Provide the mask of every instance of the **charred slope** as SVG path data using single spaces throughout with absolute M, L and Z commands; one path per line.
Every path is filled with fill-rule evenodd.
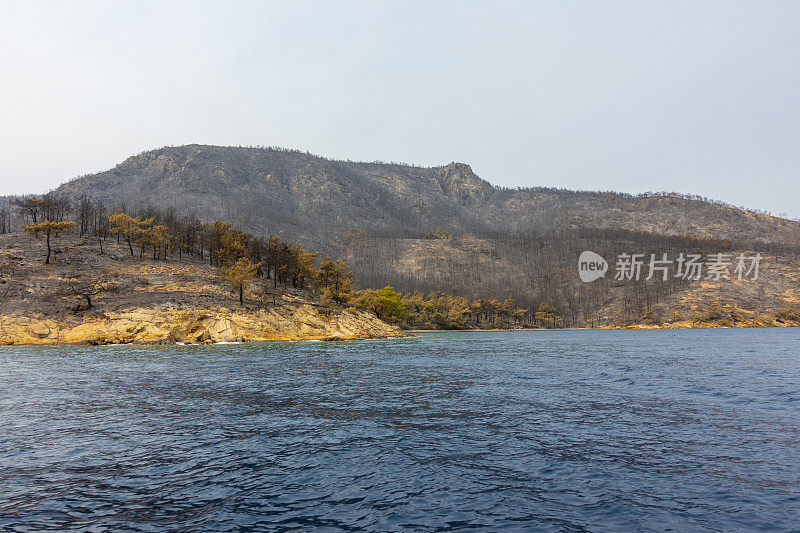
M 85 195 L 111 205 L 173 207 L 184 213 L 194 213 L 204 219 L 223 219 L 254 233 L 276 234 L 306 242 L 324 243 L 337 239 L 354 227 L 375 235 L 407 235 L 441 229 L 454 234 L 472 233 L 478 235 L 562 228 L 591 228 L 636 230 L 667 235 L 690 235 L 718 239 L 795 243 L 800 232 L 800 223 L 719 204 L 670 195 L 636 196 L 615 193 L 579 192 L 548 188 L 510 190 L 498 188 L 477 176 L 468 165 L 459 163 L 427 168 L 398 164 L 349 162 L 330 160 L 301 152 L 277 149 L 191 145 L 161 148 L 131 157 L 109 171 L 81 177 L 59 187 L 58 191 L 76 198 Z

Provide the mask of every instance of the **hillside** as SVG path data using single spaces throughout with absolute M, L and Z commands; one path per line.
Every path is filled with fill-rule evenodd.
M 613 273 L 588 285 L 576 279 L 574 258 L 584 249 L 602 250 L 604 256 L 613 257 L 630 250 L 652 253 L 702 248 L 709 256 L 718 251 L 735 256 L 741 252 L 752 255 L 752 251 L 726 248 L 720 244 L 666 237 L 641 239 L 637 234 L 585 234 L 577 233 L 555 240 L 546 236 L 529 240 L 504 240 L 479 238 L 475 236 L 396 239 L 389 245 L 384 239 L 369 239 L 345 256 L 348 261 L 365 263 L 365 282 L 376 286 L 380 279 L 392 278 L 398 290 L 444 291 L 473 298 L 482 293 L 529 303 L 531 317 L 538 317 L 539 306 L 544 302 L 555 308 L 547 318 L 535 318 L 535 324 L 544 327 L 660 327 L 664 328 L 794 326 L 800 325 L 800 258 L 796 255 L 764 255 L 761 261 L 758 279 L 739 279 L 733 274 L 728 279 L 688 281 L 676 279 L 646 281 L 647 269 L 645 265 L 641 281 L 616 281 Z M 392 265 L 381 272 L 380 265 Z
M 440 227 L 449 233 L 481 234 L 562 228 L 594 228 L 635 230 L 666 235 L 684 235 L 750 242 L 797 243 L 800 223 L 712 203 L 673 196 L 633 196 L 615 193 L 579 192 L 545 188 L 503 190 L 478 177 L 467 164 L 458 163 L 428 168 L 397 164 L 336 161 L 288 150 L 190 145 L 163 148 L 132 156 L 111 170 L 78 178 L 56 189 L 74 198 L 86 195 L 111 205 L 173 207 L 182 213 L 194 213 L 202 219 L 224 219 L 256 234 L 272 234 L 303 242 L 325 245 L 340 238 L 347 231 L 355 227 L 376 235 L 408 235 L 414 232 L 430 232 Z
M 240 306 L 236 296 L 220 282 L 217 270 L 201 260 L 185 256 L 179 261 L 174 258 L 155 260 L 129 255 L 127 247 L 109 239 L 101 254 L 96 240 L 72 236 L 63 237 L 54 247 L 54 256 L 51 265 L 43 265 L 43 243 L 23 234 L 0 235 L 0 344 L 30 343 L 41 344 L 60 342 L 119 343 L 201 342 L 330 339 L 349 339 L 399 335 L 398 329 L 377 319 L 374 314 L 353 309 L 347 310 L 320 305 L 319 298 L 310 291 L 288 289 L 277 295 L 274 303 L 249 298 Z M 91 307 L 83 295 L 95 285 L 103 290 L 90 297 Z
M 639 195 L 540 188 L 512 190 L 499 188 L 476 176 L 468 165 L 460 163 L 428 168 L 398 164 L 334 161 L 290 150 L 190 145 L 158 149 L 133 156 L 109 171 L 78 178 L 59 187 L 55 193 L 72 198 L 76 208 L 83 195 L 114 210 L 123 206 L 148 218 L 160 213 L 173 213 L 158 223 L 175 224 L 181 215 L 191 215 L 205 222 L 221 219 L 244 231 L 266 237 L 274 234 L 335 258 L 345 259 L 353 270 L 357 287 L 379 289 L 389 284 L 406 293 L 443 291 L 467 299 L 512 299 L 534 318 L 542 305 L 552 309 L 553 320 L 536 323 L 570 327 L 619 326 L 647 323 L 679 324 L 726 309 L 727 315 L 716 322 L 755 325 L 771 323 L 787 309 L 790 316 L 799 292 L 800 223 L 719 204 L 675 195 Z M 582 250 L 594 250 L 610 258 L 622 253 L 663 254 L 763 253 L 765 262 L 764 277 L 754 283 L 686 283 L 677 278 L 662 282 L 615 283 L 610 277 L 586 285 L 578 279 L 576 261 Z
M 245 292 L 244 306 L 221 280 L 217 269 L 197 257 L 170 254 L 157 260 L 130 254 L 127 246 L 106 238 L 102 250 L 96 238 L 65 236 L 55 242 L 51 264 L 43 264 L 45 243 L 20 233 L 0 236 L 0 344 L 72 342 L 107 343 L 139 343 L 338 339 L 397 336 L 399 329 L 378 319 L 371 305 L 363 306 L 357 293 L 345 307 L 322 303 L 313 291 L 286 286 L 266 300 L 257 290 Z M 557 279 L 564 266 L 556 264 L 510 286 L 505 278 L 491 273 L 513 273 L 528 267 L 514 252 L 514 243 L 507 242 L 508 249 L 497 249 L 497 241 L 472 237 L 440 237 L 436 239 L 403 239 L 397 243 L 398 261 L 393 275 L 408 310 L 416 309 L 407 320 L 392 320 L 397 326 L 430 328 L 607 327 L 658 327 L 662 328 L 800 326 L 800 260 L 796 257 L 765 256 L 759 279 L 656 283 L 625 285 L 606 278 L 590 286 L 590 290 Z M 529 293 L 546 307 L 532 306 L 512 321 L 502 317 L 502 312 L 514 314 L 514 305 L 491 298 L 471 301 L 454 295 L 474 292 L 468 279 L 482 277 L 494 294 L 513 300 L 516 293 Z M 579 236 L 564 243 L 580 248 L 591 241 L 592 237 Z M 550 297 L 554 286 L 563 293 L 564 301 Z M 416 286 L 429 290 L 427 298 L 414 291 Z M 467 272 L 467 276 L 447 276 L 453 270 Z M 614 240 L 624 244 L 624 235 Z

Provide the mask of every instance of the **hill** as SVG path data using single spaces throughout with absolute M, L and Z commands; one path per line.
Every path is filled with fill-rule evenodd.
M 692 235 L 706 238 L 752 242 L 796 243 L 800 230 L 798 222 L 710 202 L 671 195 L 634 196 L 607 192 L 580 192 L 548 188 L 503 190 L 478 177 L 467 164 L 457 163 L 428 168 L 399 164 L 335 161 L 291 150 L 192 145 L 162 148 L 135 155 L 108 171 L 81 177 L 59 187 L 56 192 L 78 198 L 85 195 L 112 205 L 174 207 L 180 212 L 197 214 L 201 219 L 230 221 L 253 233 L 279 235 L 302 242 L 327 244 L 354 227 L 375 235 L 408 235 L 442 228 L 445 232 L 483 234 L 573 228 L 627 229 L 666 235 Z
M 771 323 L 781 313 L 792 315 L 798 284 L 800 222 L 675 194 L 638 195 L 543 188 L 508 190 L 491 185 L 462 163 L 427 168 L 401 164 L 335 161 L 292 150 L 191 145 L 153 150 L 131 157 L 107 172 L 80 177 L 59 187 L 55 192 L 73 199 L 91 198 L 113 210 L 122 206 L 148 217 L 166 210 L 176 216 L 192 215 L 207 223 L 219 218 L 242 230 L 262 236 L 277 235 L 350 263 L 358 286 L 377 289 L 391 284 L 405 293 L 442 291 L 469 299 L 512 299 L 534 318 L 543 305 L 554 318 L 535 322 L 539 325 L 574 326 L 621 326 L 639 324 L 684 324 L 703 316 L 725 315 L 716 324 L 757 325 Z M 628 281 L 613 279 L 614 257 L 625 253 L 677 257 L 682 253 L 711 254 L 762 253 L 765 265 L 762 278 L 748 283 L 681 279 Z M 612 273 L 590 284 L 579 281 L 576 265 L 580 252 L 591 249 L 610 259 Z

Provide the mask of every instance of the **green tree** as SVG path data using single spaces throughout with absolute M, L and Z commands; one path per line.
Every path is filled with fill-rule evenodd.
M 391 321 L 396 320 L 403 320 L 410 316 L 400 294 L 391 286 L 387 286 L 375 292 L 372 304 L 373 309 L 377 316 L 383 320 Z
M 322 296 L 323 300 L 333 301 L 342 304 L 348 301 L 352 292 L 352 273 L 343 260 L 333 261 L 326 256 L 322 261 L 316 275 L 316 279 L 317 287 L 321 289 Z

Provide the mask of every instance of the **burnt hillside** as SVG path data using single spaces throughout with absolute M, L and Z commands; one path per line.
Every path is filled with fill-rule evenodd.
M 303 242 L 327 243 L 355 227 L 375 235 L 393 235 L 441 229 L 449 233 L 481 235 L 532 230 L 588 228 L 634 230 L 666 235 L 690 235 L 721 240 L 758 241 L 794 244 L 800 234 L 800 223 L 719 204 L 672 195 L 634 196 L 616 193 L 571 191 L 549 188 L 501 189 L 478 177 L 467 164 L 457 163 L 427 168 L 399 164 L 335 161 L 291 150 L 188 145 L 162 148 L 133 156 L 108 171 L 77 178 L 56 190 L 75 198 L 85 195 L 112 205 L 170 207 L 208 220 L 223 219 L 254 233 L 280 235 Z

